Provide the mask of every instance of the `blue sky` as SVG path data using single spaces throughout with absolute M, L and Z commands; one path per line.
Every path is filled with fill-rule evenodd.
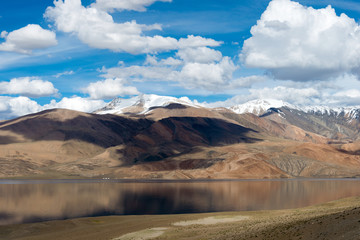
M 359 27 L 360 5 L 357 1 L 311 0 L 298 1 L 282 0 L 246 0 L 242 1 L 226 0 L 221 1 L 213 0 L 200 1 L 186 0 L 114 0 L 56 0 L 15 0 L 3 2 L 0 11 L 0 118 L 5 119 L 49 108 L 59 107 L 90 112 L 100 107 L 115 97 L 128 97 L 142 93 L 175 96 L 187 96 L 200 102 L 206 102 L 213 106 L 229 106 L 260 98 L 275 98 L 299 105 L 324 105 L 339 106 L 360 105 L 359 77 L 360 71 L 360 32 Z

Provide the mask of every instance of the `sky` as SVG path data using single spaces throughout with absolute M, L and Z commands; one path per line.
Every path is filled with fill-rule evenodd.
M 192 100 L 212 106 L 230 106 L 257 99 L 278 99 L 297 105 L 360 106 L 360 2 L 348 0 L 303 0 L 299 1 L 281 0 L 108 0 L 14 0 L 1 2 L 0 12 L 0 119 L 7 119 L 51 108 L 65 108 L 87 112 L 91 112 L 102 107 L 116 97 L 128 98 L 140 94 L 153 94 L 179 97 L 186 96 Z

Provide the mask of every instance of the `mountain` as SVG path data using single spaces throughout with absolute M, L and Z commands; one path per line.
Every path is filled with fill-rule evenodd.
M 255 100 L 243 104 L 230 107 L 231 110 L 239 114 L 248 113 L 252 113 L 262 118 L 271 120 L 288 125 L 292 125 L 300 128 L 306 131 L 318 134 L 327 138 L 333 139 L 330 141 L 347 142 L 358 141 L 360 137 L 359 131 L 360 127 L 360 107 L 337 107 L 333 108 L 326 106 L 309 106 L 301 107 L 292 105 L 283 101 L 271 100 Z
M 209 108 L 185 98 L 177 98 L 152 95 L 142 95 L 128 99 L 115 99 L 105 107 L 91 114 L 61 109 L 49 110 L 7 121 L 0 122 L 0 177 L 53 178 L 147 178 L 180 179 L 206 178 L 219 179 L 313 177 L 353 177 L 360 176 L 360 162 L 359 121 L 357 108 L 332 109 L 328 108 L 300 108 L 284 102 L 267 100 L 252 101 L 243 105 L 229 108 Z

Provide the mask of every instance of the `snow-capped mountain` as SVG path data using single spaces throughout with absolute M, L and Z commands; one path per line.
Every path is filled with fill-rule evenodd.
M 228 107 L 222 106 L 238 114 L 251 113 L 260 116 L 271 113 L 276 108 L 278 115 L 280 112 L 282 117 L 287 117 L 281 112 L 285 109 L 287 109 L 291 112 L 295 111 L 297 115 L 307 114 L 319 116 L 336 117 L 344 119 L 349 122 L 356 119 L 360 119 L 360 106 L 348 107 L 311 106 L 297 106 L 280 100 L 270 99 L 257 99 L 241 104 Z M 123 114 L 127 113 L 138 114 L 146 114 L 154 108 L 159 107 L 165 107 L 171 104 L 178 104 L 198 108 L 207 106 L 196 101 L 192 101 L 187 97 L 178 98 L 169 96 L 162 96 L 151 94 L 142 94 L 128 99 L 120 98 L 116 98 L 109 103 L 104 107 L 94 112 L 98 114 Z
M 311 132 L 333 139 L 347 139 L 356 140 L 360 138 L 360 106 L 348 107 L 311 106 L 296 106 L 283 101 L 267 99 L 265 100 L 255 100 L 242 104 L 227 108 L 238 114 L 251 113 L 256 115 L 261 118 L 265 118 L 269 120 L 288 125 L 292 125 L 307 131 Z
M 360 113 L 360 106 L 348 107 L 337 107 L 319 106 L 309 106 L 301 108 L 304 112 L 316 114 L 320 115 L 337 116 L 341 116 L 350 119 L 350 120 L 355 119 L 359 119 Z
M 299 109 L 296 107 L 286 102 L 280 100 L 268 99 L 257 99 L 259 100 L 254 100 L 247 102 L 243 104 L 233 106 L 228 108 L 229 109 L 238 114 L 251 113 L 259 116 L 266 113 L 269 109 L 273 108 L 277 108 L 286 107 L 294 109 Z
M 149 112 L 152 108 L 157 107 L 165 107 L 171 104 L 180 104 L 197 108 L 202 107 L 197 103 L 192 101 L 187 97 L 183 97 L 179 98 L 167 96 L 162 96 L 151 94 L 142 94 L 128 99 L 116 98 L 109 103 L 105 107 L 93 112 L 99 114 L 121 114 L 128 113 L 145 114 Z
M 285 107 L 289 109 L 311 114 L 333 116 L 341 116 L 350 119 L 359 119 L 360 115 L 360 106 L 346 107 L 340 107 L 318 106 L 296 106 L 292 104 L 279 100 L 271 99 L 257 99 L 259 100 L 254 100 L 241 104 L 227 108 L 238 114 L 251 113 L 260 116 L 267 113 L 272 109 L 279 109 Z

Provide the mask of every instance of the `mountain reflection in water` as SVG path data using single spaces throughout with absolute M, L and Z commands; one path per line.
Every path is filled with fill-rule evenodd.
M 27 183 L 23 181 L 19 184 L 15 184 L 0 182 L 0 225 L 44 221 L 48 220 L 110 215 L 149 214 L 165 214 L 194 213 L 224 211 L 240 211 L 295 208 L 311 205 L 352 196 L 360 196 L 359 180 L 280 180 L 278 181 L 219 181 L 197 182 L 101 182 L 73 181 L 69 183 L 45 181 L 34 183 Z

